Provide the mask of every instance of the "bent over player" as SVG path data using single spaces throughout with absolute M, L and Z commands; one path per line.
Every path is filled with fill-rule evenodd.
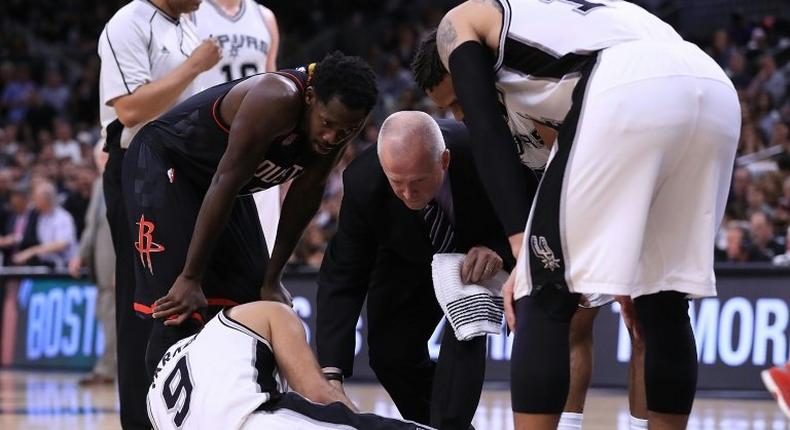
M 332 387 L 324 377 L 306 340 L 303 324 L 291 308 L 279 303 L 257 301 L 221 311 L 197 334 L 179 341 L 166 352 L 158 366 L 147 396 L 149 412 L 155 428 L 161 430 L 190 429 L 291 430 L 295 429 L 426 430 L 430 428 L 415 423 L 355 412 L 357 407 L 340 391 Z
M 194 332 L 202 317 L 198 310 L 207 306 L 225 306 L 261 299 L 290 301 L 279 280 L 284 266 L 304 228 L 319 207 L 328 174 L 342 154 L 346 143 L 360 130 L 377 97 L 375 78 L 369 66 L 358 58 L 335 53 L 307 69 L 262 74 L 218 85 L 191 97 L 142 129 L 136 136 L 123 162 L 123 188 L 137 260 L 136 311 L 156 319 L 149 341 L 146 360 L 149 372 L 172 343 Z M 278 234 L 270 262 L 253 202 L 238 197 L 294 179 L 285 201 Z
M 715 233 L 723 213 L 740 127 L 740 116 L 736 90 L 719 66 L 698 47 L 684 41 L 671 27 L 635 4 L 622 1 L 479 0 L 463 2 L 444 16 L 437 31 L 437 51 L 447 69 L 474 140 L 491 142 L 475 153 L 487 190 L 501 190 L 518 177 L 510 132 L 499 107 L 503 103 L 511 126 L 528 119 L 558 132 L 524 235 L 517 267 L 505 292 L 509 323 L 515 330 L 511 380 L 516 429 L 555 429 L 568 392 L 568 327 L 581 295 L 598 293 L 620 296 L 621 303 L 635 305 L 645 343 L 645 377 L 649 427 L 665 429 L 684 428 L 695 396 L 697 358 L 688 313 L 688 297 L 714 296 L 713 249 Z M 497 209 L 508 196 L 500 191 L 492 198 Z

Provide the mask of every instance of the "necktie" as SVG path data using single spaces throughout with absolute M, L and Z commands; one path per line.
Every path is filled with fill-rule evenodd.
M 455 251 L 454 231 L 453 227 L 446 213 L 436 201 L 433 200 L 423 209 L 422 213 L 428 230 L 428 234 L 435 253 L 446 253 Z

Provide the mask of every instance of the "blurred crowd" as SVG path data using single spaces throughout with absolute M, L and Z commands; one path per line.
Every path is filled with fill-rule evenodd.
M 92 187 L 97 174 L 91 151 L 99 138 L 98 109 L 98 59 L 95 42 L 104 23 L 125 1 L 72 0 L 27 2 L 4 0 L 0 19 L 0 246 L 3 265 L 33 264 L 64 268 L 76 251 L 76 244 L 82 231 Z M 790 81 L 790 34 L 787 23 L 770 15 L 756 20 L 734 14 L 729 26 L 697 41 L 727 72 L 739 91 L 742 108 L 742 133 L 729 202 L 716 245 L 716 261 L 729 262 L 761 261 L 790 266 L 790 100 L 788 88 Z M 404 109 L 424 110 L 439 118 L 449 114 L 436 109 L 414 84 L 408 67 L 419 39 L 436 25 L 451 1 L 331 1 L 265 2 L 278 16 L 282 38 L 279 66 L 288 67 L 315 60 L 333 48 L 364 57 L 376 70 L 381 96 L 370 122 L 354 142 L 331 178 L 320 211 L 307 230 L 291 261 L 292 268 L 320 266 L 326 244 L 335 230 L 342 194 L 341 172 L 356 155 L 377 141 L 378 126 L 389 113 Z

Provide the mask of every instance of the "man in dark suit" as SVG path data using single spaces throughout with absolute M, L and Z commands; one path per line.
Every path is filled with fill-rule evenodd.
M 360 155 L 344 172 L 344 192 L 337 233 L 329 243 L 319 275 L 317 326 L 318 357 L 325 374 L 336 385 L 352 374 L 356 325 L 364 301 L 367 296 L 368 342 L 370 365 L 404 417 L 442 429 L 465 429 L 469 427 L 478 403 L 484 377 L 486 336 L 459 342 L 448 325 L 443 336 L 439 361 L 437 365 L 429 359 L 427 343 L 442 315 L 434 294 L 431 276 L 431 256 L 438 252 L 466 252 L 461 276 L 465 283 L 474 283 L 491 277 L 503 266 L 509 270 L 514 263 L 507 237 L 524 227 L 529 207 L 512 208 L 519 215 L 506 229 L 501 225 L 478 178 L 471 152 L 471 143 L 465 127 L 456 121 L 435 121 L 422 112 L 399 112 L 388 118 L 382 126 L 377 146 Z M 449 227 L 437 221 L 436 210 L 449 220 Z

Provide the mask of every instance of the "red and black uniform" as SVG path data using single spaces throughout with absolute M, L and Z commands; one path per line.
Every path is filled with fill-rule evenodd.
M 140 317 L 151 317 L 153 302 L 165 296 L 183 269 L 198 214 L 212 178 L 228 146 L 229 126 L 220 119 L 219 107 L 224 97 L 241 79 L 210 88 L 189 98 L 141 129 L 134 138 L 123 161 L 122 184 L 135 258 L 136 291 L 134 307 Z M 268 261 L 268 252 L 254 202 L 251 198 L 237 198 L 226 226 L 217 226 L 224 231 L 215 244 L 201 284 L 209 305 L 208 318 L 212 317 L 221 307 L 258 300 Z M 297 131 L 272 143 L 253 176 L 240 192 L 242 196 L 283 183 L 301 174 L 311 159 L 310 145 Z M 151 370 L 169 345 L 193 332 L 195 322 L 189 322 L 165 335 L 153 334 L 149 340 L 147 361 Z M 293 80 L 302 93 L 308 85 L 308 75 L 304 69 L 275 72 Z

